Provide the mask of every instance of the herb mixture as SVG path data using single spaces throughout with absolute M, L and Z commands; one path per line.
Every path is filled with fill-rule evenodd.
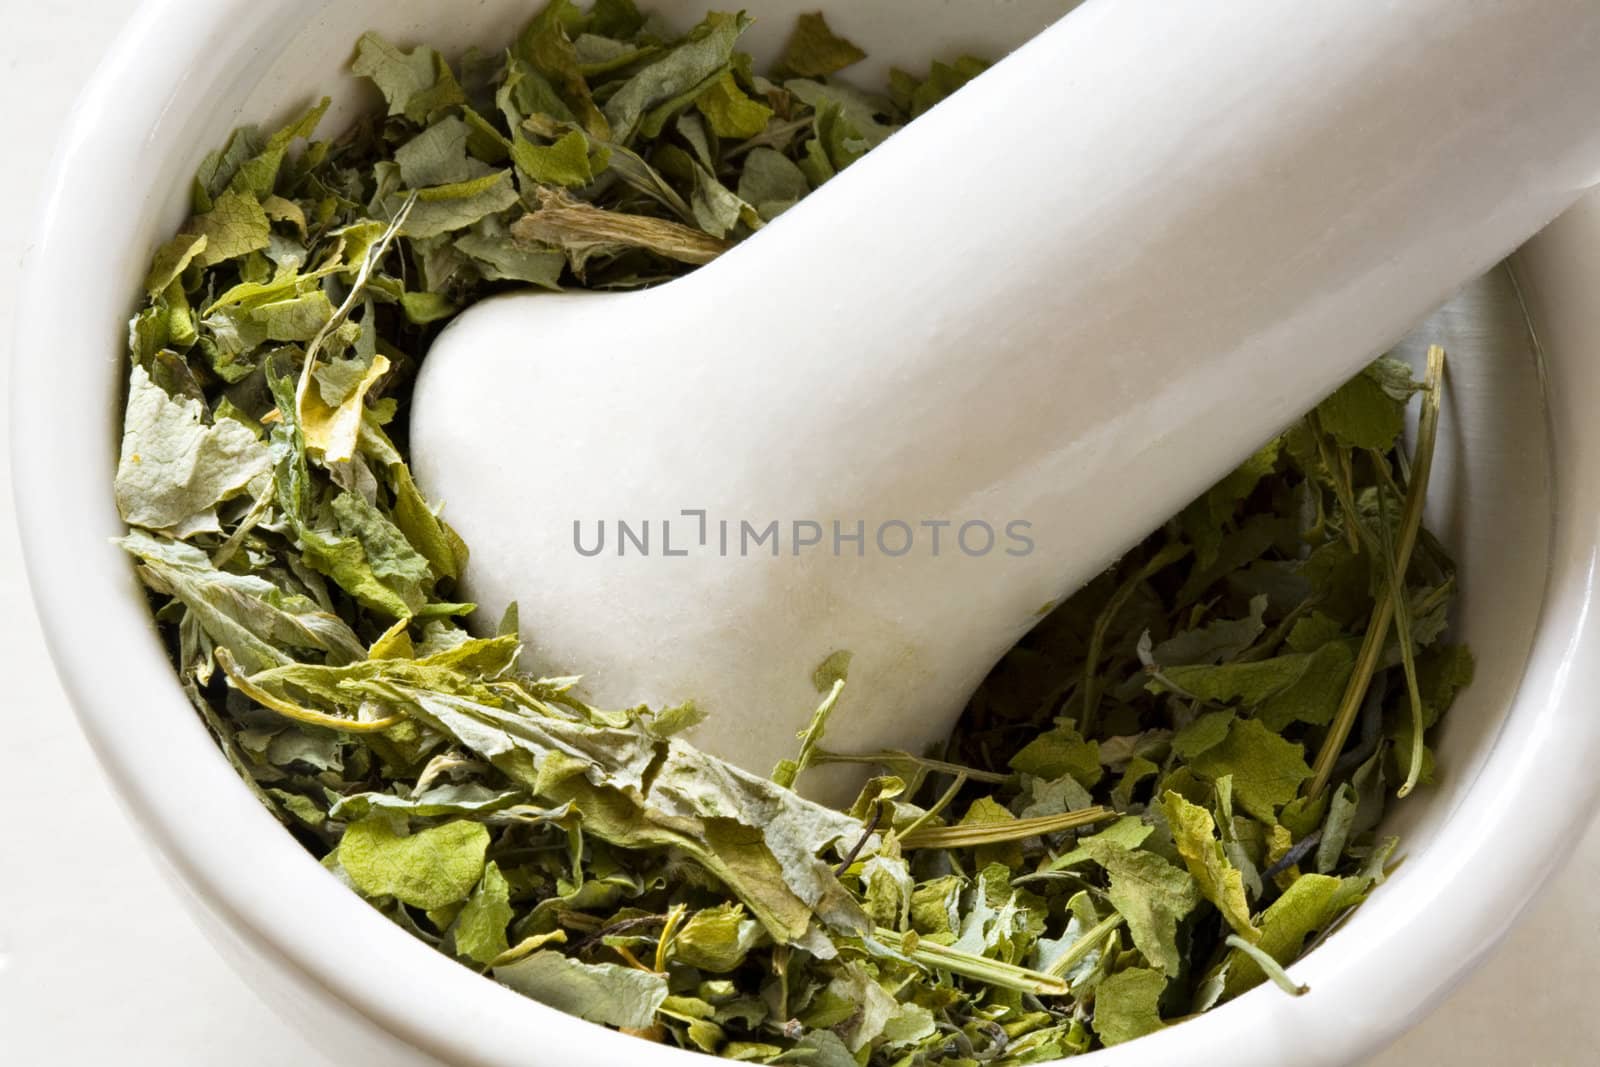
M 730 766 L 673 736 L 698 717 L 693 705 L 603 711 L 576 698 L 573 679 L 522 675 L 515 613 L 469 632 L 470 605 L 452 599 L 468 551 L 411 481 L 397 416 L 432 333 L 458 309 L 505 287 L 642 287 L 693 269 L 770 220 L 984 68 L 968 57 L 868 95 L 832 77 L 863 56 L 816 15 L 802 18 L 775 69 L 763 78 L 735 47 L 746 17 L 715 13 L 681 37 L 621 0 L 600 0 L 590 12 L 553 0 L 501 55 L 446 58 L 364 36 L 353 69 L 379 88 L 388 108 L 334 140 L 314 139 L 326 102 L 274 133 L 241 130 L 199 170 L 190 221 L 156 254 L 131 332 L 131 380 L 116 491 L 127 537 L 191 700 L 244 780 L 334 875 L 419 939 L 519 992 L 638 1036 L 739 1060 L 836 1066 L 1032 1064 L 1136 1038 L 1271 980 L 1298 993 L 1284 966 L 1382 882 L 1396 842 L 1374 836 L 1387 796 L 1429 781 L 1433 762 L 1421 739 L 1472 676 L 1471 654 L 1443 639 L 1456 584 L 1450 558 L 1420 524 L 1439 406 L 1442 353 L 1419 384 L 1401 363 L 1380 359 L 1044 620 L 993 672 L 939 756 L 829 751 L 825 721 L 846 685 L 847 656 L 818 668 L 819 707 L 792 760 L 765 779 Z M 876 769 L 851 811 L 825 810 L 788 789 L 810 766 L 841 760 Z M 1416 451 L 1400 451 L 1405 404 L 1421 396 Z

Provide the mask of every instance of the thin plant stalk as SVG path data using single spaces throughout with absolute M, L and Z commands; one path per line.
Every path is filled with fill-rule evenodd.
M 899 837 L 902 847 L 909 850 L 932 848 L 965 848 L 1004 843 L 1084 827 L 1116 816 L 1117 812 L 1107 807 L 1097 806 L 1061 814 L 1001 822 L 918 828 Z
M 1413 724 L 1413 737 L 1407 779 L 1397 792 L 1397 796 L 1403 798 L 1414 789 L 1421 772 L 1422 738 L 1424 713 L 1417 672 L 1410 606 L 1405 595 L 1404 576 L 1394 555 L 1392 538 L 1387 521 L 1387 495 L 1380 490 L 1378 497 L 1380 504 L 1380 526 L 1394 610 L 1394 625 L 1400 648 Z M 1397 490 L 1381 457 L 1375 457 L 1374 461 L 1381 478 Z
M 260 705 L 286 718 L 308 725 L 352 733 L 377 733 L 404 722 L 404 715 L 393 715 L 377 720 L 358 720 L 342 718 L 306 708 L 276 695 L 257 685 L 241 671 L 226 648 L 219 645 L 215 651 L 216 660 L 231 684 L 242 693 Z
M 1045 996 L 1070 996 L 1070 986 L 1060 977 L 960 951 L 918 938 L 915 933 L 902 933 L 881 927 L 874 930 L 873 938 L 920 964 L 935 970 L 941 970 L 999 987 Z
M 1394 590 L 1386 589 L 1375 603 L 1364 640 L 1340 706 L 1314 764 L 1307 796 L 1316 797 L 1327 787 L 1336 762 L 1358 714 L 1368 685 L 1379 661 L 1394 612 Z M 1418 535 L 1436 443 L 1445 359 L 1444 350 L 1435 345 L 1428 351 L 1428 362 L 1416 449 L 1395 553 L 1396 569 L 1401 575 L 1406 572 Z M 1419 721 L 1413 723 L 1420 729 L 1414 740 L 1412 764 L 1420 772 L 1421 735 Z
M 1310 987 L 1294 981 L 1278 961 L 1258 946 L 1250 943 L 1237 935 L 1229 935 L 1226 939 L 1226 944 L 1244 954 L 1254 961 L 1269 978 L 1283 990 L 1293 996 L 1302 996 L 1310 991 Z
M 799 775 L 813 764 L 830 715 L 837 705 L 846 682 L 841 678 L 834 681 L 829 691 L 815 710 L 808 726 L 797 735 L 802 742 L 799 754 L 794 761 L 786 760 L 780 763 L 771 776 L 776 783 L 787 788 L 792 788 Z
M 965 771 L 956 776 L 953 783 L 930 808 L 925 811 L 904 830 L 900 837 L 914 834 L 951 804 L 970 778 Z
M 346 320 L 363 295 L 372 274 L 400 233 L 418 198 L 418 193 L 412 191 L 382 235 L 365 256 L 346 298 L 308 344 L 295 392 L 295 406 L 297 415 L 304 417 L 306 396 L 310 386 L 320 350 L 329 335 Z

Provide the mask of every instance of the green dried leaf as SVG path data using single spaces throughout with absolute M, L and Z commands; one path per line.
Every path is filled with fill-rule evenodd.
M 645 20 L 632 0 L 596 0 L 589 12 L 589 33 L 611 38 L 631 38 L 643 28 Z
M 640 69 L 613 94 L 605 105 L 605 115 L 609 123 L 612 139 L 624 145 L 632 141 L 648 113 L 681 102 L 680 107 L 687 106 L 707 86 L 724 72 L 731 60 L 735 42 L 752 20 L 742 13 L 736 15 L 713 12 L 684 41 Z M 656 126 L 658 130 L 665 120 L 664 114 Z
M 753 214 L 754 210 L 718 181 L 703 167 L 696 165 L 694 173 L 694 181 L 690 204 L 696 223 L 701 229 L 714 238 L 726 238 L 746 217 L 747 213 Z
M 488 216 L 505 210 L 517 203 L 518 197 L 510 170 L 500 170 L 467 181 L 417 190 L 417 200 L 406 220 L 403 231 L 407 237 L 424 238 L 466 229 Z M 396 214 L 405 198 L 398 192 L 391 200 L 391 208 Z
M 801 14 L 777 64 L 777 69 L 788 74 L 801 77 L 821 77 L 836 73 L 866 58 L 866 53 L 850 41 L 834 33 L 821 13 Z
M 1224 526 L 1231 521 L 1241 503 L 1275 470 L 1281 449 L 1282 438 L 1275 438 L 1187 508 L 1180 517 L 1184 530 L 1195 546 L 1197 562 L 1203 569 L 1217 562 L 1225 539 Z
M 1475 673 L 1475 660 L 1470 650 L 1464 645 L 1443 645 L 1426 653 L 1418 659 L 1418 683 L 1422 698 L 1425 726 L 1432 726 L 1451 705 L 1460 690 L 1471 684 Z
M 993 798 L 985 796 L 974 800 L 963 815 L 958 825 L 965 827 L 990 826 L 1015 822 L 1017 818 L 1009 810 Z M 998 844 L 985 845 L 976 851 L 974 859 L 980 865 L 999 864 L 1009 868 L 1021 866 L 1023 856 L 1020 842 L 1013 840 Z
M 329 816 L 346 821 L 358 821 L 374 813 L 384 813 L 419 818 L 430 818 L 451 815 L 483 815 L 503 810 L 526 800 L 526 794 L 519 790 L 497 791 L 476 783 L 438 786 L 412 797 L 402 797 L 388 793 L 367 792 L 343 796 L 329 808 Z M 317 686 L 314 677 L 305 672 L 285 674 L 303 685 Z
M 834 100 L 825 100 L 815 113 L 813 139 L 807 142 L 805 156 L 798 164 L 812 186 L 819 186 L 863 156 L 871 146 L 870 141 L 850 119 L 841 105 Z
M 570 25 L 578 23 L 580 16 L 569 0 L 552 0 L 529 23 L 517 39 L 512 52 L 539 75 L 559 97 L 567 110 L 578 118 L 590 133 L 605 139 L 610 133 L 605 119 L 596 106 L 568 30 Z
M 559 252 L 543 249 L 507 236 L 489 236 L 477 233 L 469 233 L 457 238 L 454 246 L 473 259 L 484 278 L 491 281 L 520 281 L 553 291 L 561 290 L 560 280 L 567 263 L 567 257 Z
M 911 906 L 912 928 L 924 936 L 944 936 L 953 940 L 962 920 L 960 903 L 963 879 L 952 874 L 918 885 L 914 890 Z
M 915 888 L 908 864 L 902 857 L 879 854 L 870 858 L 863 867 L 860 874 L 863 908 L 874 925 L 902 931 L 909 925 L 911 905 Z
M 1168 981 L 1159 971 L 1140 968 L 1130 968 L 1104 979 L 1096 988 L 1093 1023 L 1095 1031 L 1107 1047 L 1119 1044 L 1164 1028 L 1157 1005 Z
M 221 571 L 202 551 L 180 542 L 161 539 L 136 529 L 117 543 L 143 563 L 142 575 L 147 585 L 182 602 L 214 644 L 228 649 L 246 670 L 257 671 L 293 663 L 293 649 L 319 651 L 342 659 L 359 658 L 365 650 L 348 625 L 309 598 L 289 592 L 258 576 Z
M 1265 630 L 1263 619 L 1268 599 L 1262 594 L 1251 598 L 1249 612 L 1245 617 L 1237 619 L 1220 619 L 1199 627 L 1181 632 L 1155 646 L 1151 653 L 1151 660 L 1164 669 L 1187 665 L 1213 665 L 1235 659 L 1252 646 Z
M 490 964 L 509 949 L 505 930 L 515 914 L 509 902 L 510 890 L 509 884 L 494 862 L 488 862 L 477 886 L 457 917 L 454 932 L 455 944 L 458 953 L 485 965 Z
M 1224 851 L 1232 865 L 1239 871 L 1249 897 L 1259 899 L 1264 889 L 1259 871 L 1259 862 L 1263 849 L 1260 823 L 1234 816 L 1232 802 L 1232 776 L 1223 776 L 1214 783 L 1216 806 L 1216 823 L 1222 842 Z
M 902 108 L 915 118 L 963 87 L 966 83 L 986 70 L 989 64 L 985 61 L 971 56 L 963 56 L 951 64 L 936 61 L 931 64 L 929 77 L 919 80 L 899 70 L 891 71 L 891 91 Z
M 1091 807 L 1094 802 L 1090 793 L 1069 773 L 1052 780 L 1048 780 L 1029 775 L 1024 776 L 1025 796 L 1018 798 L 1018 803 L 1025 799 L 1026 803 L 1017 814 L 1024 819 L 1056 815 Z
M 1296 721 L 1320 726 L 1328 724 L 1336 713 L 1342 696 L 1355 667 L 1356 649 L 1354 642 L 1334 639 L 1309 653 L 1299 678 L 1287 687 L 1264 702 L 1258 710 L 1257 717 L 1270 729 L 1281 732 Z
M 383 93 L 390 116 L 402 116 L 414 123 L 423 124 L 433 115 L 447 107 L 467 102 L 453 73 L 440 54 L 431 48 L 419 47 L 409 52 L 401 50 L 370 31 L 361 37 L 351 69 L 355 74 L 371 79 Z
M 416 293 L 408 292 L 401 295 L 401 304 L 408 322 L 419 326 L 432 324 L 452 317 L 460 308 L 447 296 L 441 293 L 429 292 Z
M 1032 741 L 1012 757 L 1010 765 L 1014 771 L 1051 780 L 1070 773 L 1084 788 L 1093 788 L 1103 776 L 1098 744 L 1093 741 L 1085 741 L 1072 724 L 1062 724 Z
M 218 528 L 216 505 L 243 492 L 256 496 L 266 491 L 273 463 L 268 449 L 247 426 L 227 418 L 206 426 L 204 405 L 189 398 L 173 398 L 153 382 L 141 366 L 132 368 L 115 489 L 118 507 L 124 522 L 158 531 L 172 531 L 181 537 Z
M 903 1048 L 921 1043 L 936 1033 L 937 1025 L 934 1015 L 930 1009 L 914 1002 L 907 1002 L 898 1005 L 891 1016 L 884 1021 L 881 1036 L 891 1048 Z
M 1261 936 L 1256 946 L 1283 966 L 1292 962 L 1309 936 L 1329 923 L 1347 903 L 1342 899 L 1358 889 L 1357 883 L 1314 874 L 1300 876 L 1263 914 L 1260 922 Z M 1236 949 L 1227 956 L 1223 999 L 1229 999 L 1264 981 L 1266 976 L 1259 966 L 1245 954 Z
M 1155 777 L 1161 771 L 1158 765 L 1141 757 L 1135 757 L 1128 762 L 1123 776 L 1111 794 L 1112 803 L 1119 811 L 1128 808 L 1133 802 L 1133 793 L 1144 780 Z
M 523 960 L 494 968 L 494 977 L 503 984 L 550 1007 L 590 1021 L 623 1028 L 644 1029 L 651 1025 L 668 992 L 666 977 L 608 963 L 586 964 L 553 951 L 537 952 Z
M 1315 855 L 1316 870 L 1321 874 L 1329 874 L 1336 869 L 1343 857 L 1359 805 L 1359 796 L 1354 786 L 1349 783 L 1343 783 L 1332 793 L 1327 817 L 1323 825 L 1323 833 Z
M 1238 719 L 1232 723 L 1224 740 L 1195 757 L 1191 764 L 1196 772 L 1214 780 L 1227 775 L 1232 777 L 1234 795 L 1244 810 L 1270 824 L 1276 821 L 1276 809 L 1294 799 L 1301 785 L 1312 774 L 1304 759 L 1303 747 L 1276 734 L 1256 720 Z
M 1262 660 L 1228 662 L 1216 666 L 1204 665 L 1174 666 L 1165 669 L 1148 684 L 1152 692 L 1173 691 L 1209 702 L 1238 702 L 1247 707 L 1258 706 L 1297 683 L 1305 674 L 1309 660 L 1308 654 L 1294 653 Z
M 1384 378 L 1369 372 L 1364 372 L 1346 383 L 1317 407 L 1317 415 L 1324 430 L 1346 448 L 1386 451 L 1392 448 L 1404 428 L 1403 409 L 1388 392 Z M 1408 369 L 1405 380 L 1411 381 Z
M 833 1032 L 841 1038 L 853 1055 L 882 1038 L 884 1029 L 899 1009 L 898 1002 L 860 962 L 852 962 L 830 982 L 824 994 L 848 1008 L 845 1019 L 831 1025 Z
M 802 170 L 782 153 L 768 147 L 757 147 L 747 155 L 736 193 L 740 200 L 753 206 L 763 219 L 771 221 L 809 193 L 811 188 Z
M 881 98 L 863 93 L 842 82 L 820 82 L 807 79 L 790 79 L 783 84 L 785 89 L 811 107 L 817 114 L 819 123 L 826 124 L 823 112 L 835 114 L 842 120 L 841 131 L 858 142 L 849 146 L 848 157 L 852 161 L 864 150 L 875 148 L 890 137 L 899 126 L 879 121 L 889 111 L 889 105 Z M 834 156 L 835 149 L 830 147 L 830 156 Z
M 788 1052 L 774 1059 L 774 1063 L 789 1063 L 802 1064 L 806 1067 L 859 1067 L 858 1061 L 841 1038 L 830 1029 L 814 1029 L 804 1034 Z
M 180 233 L 157 250 L 146 278 L 145 286 L 150 297 L 157 297 L 182 275 L 194 260 L 203 254 L 209 239 L 203 235 Z
M 210 211 L 192 218 L 186 226 L 187 232 L 205 241 L 204 246 L 195 252 L 191 261 L 202 268 L 216 265 L 268 247 L 271 235 L 270 223 L 258 199 L 251 195 L 230 191 L 222 194 Z
M 588 139 L 582 132 L 572 131 L 547 146 L 537 145 L 519 137 L 512 145 L 511 156 L 519 169 L 536 182 L 564 186 L 584 186 L 593 180 L 594 172 L 591 164 Z
M 228 188 L 241 194 L 252 196 L 264 202 L 273 199 L 281 210 L 286 204 L 291 215 L 298 212 L 298 207 L 272 195 L 289 148 L 294 141 L 308 138 L 312 136 L 331 103 L 330 98 L 324 97 L 320 102 L 274 133 L 255 156 L 242 162 L 231 175 L 226 175 Z M 226 176 L 218 173 L 218 179 Z
M 309 798 L 299 794 L 290 793 L 280 789 L 268 789 L 267 793 L 281 805 L 282 809 L 299 822 L 313 829 L 321 829 L 326 821 L 326 814 Z
M 763 941 L 762 926 L 748 916 L 741 905 L 732 902 L 696 912 L 678 932 L 672 943 L 674 959 L 709 973 L 727 974 L 742 965 L 752 950 Z
M 354 543 L 360 547 L 365 571 L 371 575 L 414 613 L 426 600 L 425 588 L 432 579 L 426 559 L 419 554 L 392 521 L 360 494 L 344 492 L 334 498 L 330 511 L 337 524 L 342 544 Z
M 1239 935 L 1252 942 L 1261 936 L 1254 926 L 1241 872 L 1233 867 L 1216 835 L 1216 828 L 1211 816 L 1204 808 L 1190 803 L 1177 793 L 1168 791 L 1162 799 L 1162 806 L 1179 852 L 1203 896 L 1220 911 L 1227 922 Z
M 339 865 L 359 891 L 370 897 L 391 896 L 414 907 L 433 910 L 466 900 L 484 874 L 489 835 L 483 825 L 462 819 L 408 834 L 397 831 L 395 819 L 379 815 L 348 825 L 337 849 Z
M 1182 760 L 1191 761 L 1204 752 L 1216 746 L 1226 739 L 1237 714 L 1231 711 L 1214 711 L 1200 715 L 1177 732 L 1172 739 L 1172 752 Z
M 1090 838 L 1081 845 L 1093 860 L 1107 871 L 1110 881 L 1108 896 L 1113 906 L 1126 920 L 1135 945 L 1152 965 L 1173 978 L 1182 972 L 1184 961 L 1176 942 L 1177 924 L 1199 904 L 1201 895 L 1195 880 L 1187 873 L 1151 852 L 1128 849 L 1110 840 Z
M 753 137 L 762 132 L 774 114 L 771 108 L 750 98 L 741 88 L 731 72 L 726 72 L 696 98 L 695 104 L 709 122 L 712 130 L 719 137 L 743 139 Z
M 529 759 L 543 770 L 544 761 L 558 754 L 574 759 L 585 773 L 553 783 L 528 783 L 555 803 L 571 801 L 583 812 L 585 830 L 622 847 L 682 847 L 730 886 L 777 941 L 790 943 L 807 940 L 813 915 L 846 928 L 864 928 L 865 917 L 817 854 L 831 843 L 860 836 L 860 824 L 673 739 L 662 741 L 640 727 L 600 729 L 410 688 L 391 691 L 394 699 L 415 701 L 411 711 L 514 774 L 521 759 Z M 645 774 L 656 767 L 649 789 L 645 790 Z M 825 942 L 811 941 L 814 950 L 827 951 Z
M 323 290 L 315 289 L 284 300 L 258 304 L 250 309 L 250 318 L 259 327 L 265 341 L 305 342 L 315 338 L 333 316 L 334 308 Z
M 444 117 L 395 151 L 395 159 L 403 183 L 409 188 L 420 188 L 451 185 L 479 179 L 489 172 L 489 167 L 468 155 L 469 128 L 462 118 L 451 115 Z
M 1139 848 L 1150 836 L 1154 827 L 1137 816 L 1128 815 L 1120 818 L 1099 833 L 1080 839 L 1076 848 L 1064 854 L 1049 864 L 1048 869 L 1055 870 L 1064 869 L 1093 858 L 1094 852 L 1090 848 L 1100 849 L 1109 848 L 1127 851 Z

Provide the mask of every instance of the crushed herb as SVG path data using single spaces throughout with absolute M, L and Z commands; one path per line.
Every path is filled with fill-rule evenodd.
M 472 606 L 452 599 L 468 550 L 411 481 L 399 411 L 428 341 L 457 310 L 506 287 L 638 288 L 683 273 L 741 241 L 984 68 L 968 57 L 869 95 L 833 77 L 863 56 L 816 15 L 803 17 L 770 79 L 736 48 L 746 17 L 714 13 L 684 35 L 616 0 L 585 10 L 554 0 L 499 55 L 460 59 L 363 36 L 354 63 L 386 105 L 338 138 L 315 139 L 325 102 L 271 134 L 242 128 L 199 169 L 188 223 L 156 253 L 130 333 L 130 383 L 116 493 L 133 555 L 191 700 L 246 783 L 328 869 L 414 937 L 528 996 L 647 1039 L 756 1063 L 977 1065 L 1038 1063 L 1137 1038 L 1270 980 L 1304 993 L 1282 969 L 1382 882 L 1396 843 L 1376 833 L 1389 793 L 1433 779 L 1425 738 L 1473 672 L 1470 652 L 1444 639 L 1456 581 L 1451 559 L 1420 523 L 1443 380 L 1438 351 L 1420 384 L 1402 364 L 1381 358 L 1044 619 L 992 672 L 940 753 L 830 752 L 825 724 L 847 683 L 847 655 L 818 667 L 819 708 L 791 760 L 763 779 L 677 739 L 696 708 L 599 710 L 574 697 L 574 680 L 520 674 L 516 616 L 468 631 Z M 877 769 L 850 811 L 822 809 L 789 789 L 811 766 L 843 762 Z M 1403 451 L 1404 408 L 1419 396 L 1420 443 Z

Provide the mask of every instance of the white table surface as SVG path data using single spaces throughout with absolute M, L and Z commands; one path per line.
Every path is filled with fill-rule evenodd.
M 330 1062 L 264 1006 L 203 939 L 101 777 L 50 667 L 27 597 L 12 516 L 8 435 L 0 435 L 0 797 L 0 1062 L 9 1067 L 72 1067 L 98 1065 L 200 1067 L 329 1067 Z M 1562 1067 L 1600 1062 L 1600 1013 L 1592 1004 L 1600 973 L 1600 837 L 1600 827 L 1572 845 L 1576 854 L 1505 944 L 1434 1013 L 1368 1067 L 1432 1064 Z M 0 198 L 7 221 L 0 245 L 0 395 L 7 398 L 16 278 L 45 163 L 76 88 L 128 16 L 129 0 L 6 1 L 0 14 L 0 95 L 8 113 Z

